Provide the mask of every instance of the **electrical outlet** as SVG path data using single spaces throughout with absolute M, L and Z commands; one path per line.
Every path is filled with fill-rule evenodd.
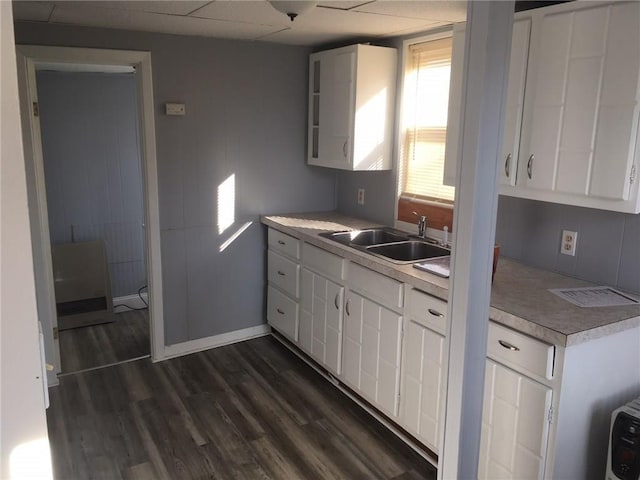
M 364 205 L 365 201 L 364 199 L 365 191 L 363 188 L 359 188 L 358 190 L 357 197 L 357 203 L 360 205 Z
M 562 232 L 562 236 L 560 252 L 562 254 L 573 256 L 575 256 L 576 252 L 576 248 L 577 238 L 578 232 L 563 230 Z

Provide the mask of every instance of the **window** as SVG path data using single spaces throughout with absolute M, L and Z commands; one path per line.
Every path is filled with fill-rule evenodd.
M 443 180 L 452 50 L 452 38 L 448 37 L 410 44 L 405 52 L 406 56 L 403 92 L 402 122 L 404 133 L 400 152 L 401 158 L 400 193 L 401 197 L 453 204 L 455 191 L 454 187 L 443 185 Z

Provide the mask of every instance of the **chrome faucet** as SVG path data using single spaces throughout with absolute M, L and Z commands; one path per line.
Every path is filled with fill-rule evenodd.
M 422 215 L 418 215 L 418 213 L 414 211 L 413 214 L 414 215 L 418 217 L 418 223 L 417 221 L 418 231 L 418 237 L 424 239 L 426 236 L 427 224 L 427 220 L 426 216 Z

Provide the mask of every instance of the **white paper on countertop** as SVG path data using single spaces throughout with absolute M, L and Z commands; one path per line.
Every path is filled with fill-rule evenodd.
M 566 289 L 549 289 L 550 292 L 571 303 L 580 307 L 603 307 L 618 306 L 640 304 L 640 300 L 607 286 L 599 286 L 595 287 L 570 288 Z
M 414 268 L 429 272 L 445 278 L 449 278 L 450 274 L 450 256 L 444 257 L 438 257 L 425 261 L 421 263 L 413 264 Z

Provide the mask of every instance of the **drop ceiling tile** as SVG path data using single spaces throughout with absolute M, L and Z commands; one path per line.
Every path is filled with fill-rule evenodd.
M 158 13 L 170 15 L 187 15 L 211 2 L 208 1 L 194 1 L 190 0 L 178 1 L 144 1 L 134 0 L 132 1 L 59 1 L 54 3 L 69 6 L 73 5 L 84 6 L 89 6 L 120 9 L 146 12 L 151 13 Z
M 336 39 L 347 36 L 380 36 L 399 31 L 422 27 L 426 22 L 422 19 L 417 19 L 365 13 L 354 11 L 345 11 L 323 8 L 316 8 L 310 12 L 300 16 L 291 23 L 291 29 L 302 32 L 334 34 Z
M 434 0 L 416 1 L 409 1 L 399 0 L 397 1 L 376 1 L 356 8 L 357 11 L 398 17 L 417 18 L 436 21 L 445 21 L 453 23 L 465 21 L 467 5 L 466 1 L 461 0 L 443 1 Z
M 95 7 L 91 6 L 74 6 L 60 5 L 54 11 L 50 22 L 120 29 L 146 31 L 172 34 L 206 36 L 221 38 L 238 39 L 248 40 L 257 38 L 276 31 L 280 28 L 268 26 L 243 23 L 222 21 L 180 16 L 158 14 L 128 10 Z
M 419 33 L 426 33 L 426 32 L 438 29 L 441 27 L 445 27 L 452 24 L 450 22 L 442 21 L 430 21 L 424 20 L 424 22 L 421 26 L 415 27 L 408 29 L 400 30 L 392 32 L 382 35 L 382 37 L 398 37 L 407 36 Z
M 282 28 L 288 27 L 292 23 L 286 15 L 276 10 L 266 1 L 243 0 L 245 1 L 218 1 L 212 2 L 195 12 L 191 16 L 195 17 L 228 21 L 278 26 Z
M 13 14 L 14 20 L 31 21 L 36 21 L 47 22 L 54 7 L 53 2 L 14 1 L 12 5 L 13 7 Z
M 269 34 L 258 39 L 261 41 L 300 46 L 309 46 L 320 45 L 341 40 L 342 38 L 330 33 L 312 32 L 288 29 L 283 29 L 283 30 Z
M 368 3 L 371 3 L 375 0 L 361 0 L 357 1 L 345 0 L 343 1 L 322 1 L 318 3 L 318 7 L 323 7 L 344 10 L 348 10 L 364 5 Z

